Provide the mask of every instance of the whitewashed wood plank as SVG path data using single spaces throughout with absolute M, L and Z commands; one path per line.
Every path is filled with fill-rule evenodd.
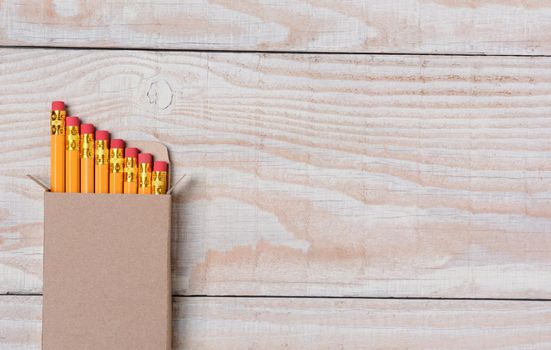
M 42 298 L 39 296 L 0 296 L 0 349 L 5 350 L 20 350 L 41 349 L 41 327 L 42 313 L 41 306 Z
M 162 0 L 136 3 L 130 0 L 105 1 L 59 0 L 5 0 L 0 5 L 0 43 L 4 45 L 27 45 L 155 48 L 213 50 L 252 50 L 330 52 L 427 53 L 535 55 L 551 55 L 550 29 L 551 5 L 548 1 L 519 1 L 501 0 L 491 1 L 409 0 L 395 1 L 377 0 L 373 1 L 289 0 L 280 1 L 268 0 L 257 1 L 245 0 L 200 0 L 181 2 Z
M 548 302 L 492 301 L 326 299 L 267 298 L 174 298 L 173 349 L 249 349 L 261 347 L 272 349 L 443 349 L 449 350 L 470 349 L 506 350 L 515 349 L 533 350 L 551 347 L 551 309 Z M 0 296 L 0 349 L 40 349 L 41 313 L 41 297 Z
M 175 294 L 442 297 L 551 298 L 551 58 L 299 55 L 168 53 L 115 51 L 3 49 L 1 54 L 0 163 L 0 292 L 41 292 L 42 196 L 39 188 L 23 176 L 28 172 L 47 179 L 49 143 L 47 132 L 49 101 L 60 97 L 68 102 L 71 112 L 124 138 L 156 139 L 169 145 L 176 177 L 188 173 L 190 179 L 174 200 L 173 270 Z

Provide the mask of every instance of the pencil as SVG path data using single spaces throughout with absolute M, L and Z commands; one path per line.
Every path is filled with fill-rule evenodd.
M 66 192 L 80 192 L 80 121 L 78 117 L 71 116 L 66 118 L 66 187 L 65 185 Z
M 102 130 L 97 130 L 95 136 L 95 193 L 109 193 L 109 132 Z
M 124 194 L 137 194 L 138 183 L 137 178 L 138 165 L 137 160 L 138 155 L 139 151 L 137 148 L 126 148 L 125 151 L 124 179 Z
M 123 188 L 124 176 L 123 172 L 124 168 L 124 150 L 125 144 L 123 140 L 119 139 L 112 139 L 111 142 L 109 161 L 109 193 L 119 194 L 123 194 Z
M 140 153 L 138 156 L 139 180 L 138 194 L 152 194 L 151 188 L 152 170 L 152 162 L 153 158 L 151 154 L 147 153 Z
M 65 192 L 65 136 L 65 122 L 66 116 L 65 105 L 63 101 L 53 101 L 52 104 L 50 116 L 51 141 L 50 160 L 50 190 L 53 192 Z
M 80 134 L 81 141 L 80 151 L 81 173 L 81 193 L 94 193 L 94 189 L 95 185 L 94 180 L 94 156 L 95 152 L 94 131 L 94 126 L 91 124 L 81 124 L 81 136 Z
M 153 194 L 157 195 L 166 194 L 167 188 L 167 180 L 168 163 L 163 161 L 155 161 L 153 166 L 152 181 L 152 190 Z

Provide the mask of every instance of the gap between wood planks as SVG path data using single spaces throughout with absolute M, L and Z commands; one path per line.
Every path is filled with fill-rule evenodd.
M 222 294 L 218 295 L 214 294 L 209 295 L 205 294 L 194 294 L 190 295 L 172 294 L 173 298 L 231 298 L 240 299 L 336 299 L 359 300 L 409 300 L 462 301 L 510 301 L 533 302 L 551 302 L 551 299 L 543 298 L 538 298 L 534 299 L 528 298 L 481 298 L 459 297 L 380 297 L 358 296 L 312 296 L 290 295 L 226 295 Z M 0 297 L 5 296 L 25 297 L 42 296 L 42 293 L 24 293 L 8 292 L 0 295 Z
M 354 55 L 376 55 L 399 56 L 434 56 L 467 57 L 551 57 L 551 54 L 547 55 L 541 54 L 497 54 L 475 53 L 418 53 L 406 52 L 402 53 L 388 52 L 348 52 L 344 51 L 340 52 L 310 51 L 299 51 L 293 50 L 289 51 L 279 50 L 227 50 L 205 49 L 183 49 L 161 48 L 135 47 L 108 47 L 69 46 L 25 45 L 0 45 L 0 49 L 44 49 L 69 50 L 122 51 L 135 51 L 158 52 L 187 52 L 210 53 L 250 53 L 263 54 L 286 55 Z

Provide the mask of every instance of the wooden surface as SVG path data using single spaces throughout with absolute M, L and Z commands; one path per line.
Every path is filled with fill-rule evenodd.
M 398 1 L 376 0 L 365 1 L 361 0 L 340 1 L 322 0 L 285 1 L 269 0 L 258 1 L 246 0 L 201 0 L 182 2 L 163 0 L 136 3 L 130 0 L 105 1 L 59 0 L 5 0 L 0 3 L 0 41 L 5 45 L 161 48 L 175 49 L 336 52 L 407 53 L 501 54 L 510 55 L 551 55 L 550 29 L 551 2 L 547 0 L 497 0 L 489 1 L 467 0 L 404 0 Z
M 176 178 L 186 172 L 190 178 L 175 198 L 173 250 L 174 294 L 245 295 L 518 298 L 551 298 L 551 105 L 551 58 L 536 58 L 290 55 L 3 49 L 0 76 L 4 89 L 0 134 L 4 165 L 0 170 L 2 200 L 0 289 L 4 292 L 41 293 L 42 192 L 23 175 L 30 173 L 47 178 L 49 139 L 45 131 L 49 100 L 65 98 L 72 113 L 128 139 L 156 139 L 168 145 Z
M 0 0 L 0 101 L 0 349 L 39 349 L 41 324 L 43 206 L 41 189 L 23 175 L 32 173 L 47 182 L 49 173 L 48 102 L 64 98 L 72 113 L 123 138 L 162 141 L 171 149 L 173 178 L 189 175 L 174 197 L 173 226 L 174 349 L 182 349 L 531 349 L 551 348 L 551 61 L 551 1 L 487 1 L 409 0 L 393 1 L 158 1 Z
M 252 349 L 260 347 L 275 349 L 405 349 L 415 350 L 436 349 L 456 350 L 461 349 L 523 349 L 527 350 L 548 349 L 551 343 L 551 309 L 548 302 L 428 300 L 396 300 L 261 298 L 179 298 L 174 298 L 173 349 Z M 0 297 L 0 349 L 40 349 L 41 315 L 41 298 L 37 296 Z

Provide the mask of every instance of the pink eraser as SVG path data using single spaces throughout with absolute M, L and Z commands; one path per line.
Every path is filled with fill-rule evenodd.
M 125 151 L 125 157 L 130 157 L 134 158 L 138 157 L 139 150 L 136 148 L 126 148 Z
M 66 126 L 78 126 L 80 125 L 80 121 L 78 117 L 74 116 L 68 116 L 70 117 L 66 117 Z
M 51 105 L 51 109 L 54 110 L 65 110 L 65 105 L 63 101 L 53 101 Z
M 81 134 L 87 134 L 94 133 L 94 125 L 92 124 L 81 124 Z
M 109 132 L 105 130 L 97 130 L 95 134 L 95 139 L 98 140 L 103 140 L 108 141 L 109 139 Z
M 125 146 L 125 144 L 123 140 L 121 139 L 112 139 L 111 142 L 111 148 L 123 149 Z
M 138 156 L 138 162 L 139 164 L 143 163 L 147 163 L 151 164 L 152 162 L 153 157 L 152 156 L 150 153 L 140 153 Z
M 156 161 L 154 162 L 153 171 L 162 171 L 166 172 L 168 169 L 168 163 L 163 161 Z

